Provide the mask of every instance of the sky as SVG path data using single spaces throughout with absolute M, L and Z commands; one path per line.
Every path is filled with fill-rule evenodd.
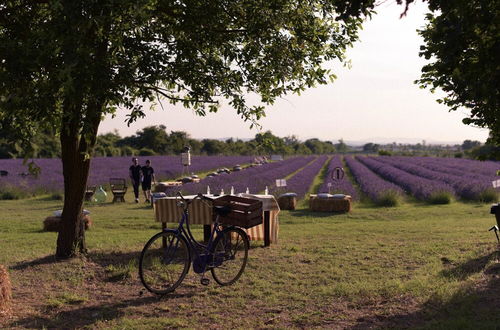
M 376 7 L 377 14 L 364 23 L 359 40 L 347 53 L 352 68 L 347 68 L 338 63 L 331 62 L 326 65 L 338 78 L 332 83 L 310 89 L 300 95 L 287 95 L 266 108 L 266 117 L 260 121 L 262 131 L 270 130 L 279 137 L 294 135 L 301 140 L 316 138 L 335 142 L 340 139 L 355 144 L 370 142 L 381 143 L 414 143 L 418 142 L 450 144 L 460 143 L 466 139 L 484 141 L 488 136 L 488 130 L 464 125 L 461 120 L 467 116 L 467 110 L 450 112 L 447 107 L 436 102 L 440 92 L 433 94 L 427 89 L 421 89 L 413 82 L 420 77 L 420 69 L 427 62 L 418 56 L 419 47 L 424 43 L 416 30 L 425 24 L 424 16 L 427 11 L 425 4 L 419 2 L 411 6 L 406 17 L 400 18 L 403 7 L 396 4 L 394 0 L 389 0 Z M 260 130 L 249 128 L 250 124 L 242 120 L 230 106 L 223 104 L 218 112 L 200 118 L 191 110 L 164 102 L 163 109 L 158 105 L 154 111 L 148 111 L 146 118 L 140 119 L 129 127 L 125 124 L 126 110 L 119 110 L 115 118 L 108 117 L 101 123 L 99 134 L 117 130 L 121 136 L 128 136 L 147 126 L 164 124 L 168 131 L 184 131 L 194 138 L 239 138 L 244 139 L 253 138 Z

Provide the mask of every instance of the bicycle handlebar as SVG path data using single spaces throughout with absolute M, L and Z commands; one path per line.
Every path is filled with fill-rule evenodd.
M 180 191 L 177 191 L 177 195 L 185 202 L 186 201 Z
M 184 203 L 184 207 L 186 210 L 190 203 L 197 198 L 198 198 L 209 201 L 213 201 L 213 199 L 205 196 L 201 193 L 198 193 L 193 199 L 187 200 L 184 198 L 180 191 L 178 191 L 177 194 L 182 200 L 182 203 Z
M 197 197 L 201 199 L 203 199 L 209 201 L 213 201 L 213 199 L 205 196 L 201 193 L 198 193 L 196 197 L 195 198 Z

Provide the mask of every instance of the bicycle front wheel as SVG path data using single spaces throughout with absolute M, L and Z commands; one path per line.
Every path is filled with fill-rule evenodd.
M 240 228 L 233 227 L 225 229 L 216 237 L 212 251 L 213 255 L 213 264 L 211 270 L 212 275 L 216 282 L 221 285 L 231 285 L 239 279 L 243 272 L 247 263 L 248 255 L 249 243 L 247 234 Z
M 164 231 L 153 236 L 146 244 L 141 254 L 139 264 L 139 273 L 141 281 L 148 291 L 153 293 L 162 295 L 174 291 L 180 284 L 188 273 L 191 259 L 190 250 L 187 241 L 183 236 L 171 231 Z

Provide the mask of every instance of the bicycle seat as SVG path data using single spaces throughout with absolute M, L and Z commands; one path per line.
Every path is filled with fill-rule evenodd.
M 214 206 L 214 212 L 220 216 L 226 216 L 230 213 L 231 209 L 229 206 L 225 205 L 226 206 Z

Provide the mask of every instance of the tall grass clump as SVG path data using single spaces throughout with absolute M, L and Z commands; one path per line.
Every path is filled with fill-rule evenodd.
M 446 191 L 438 191 L 430 194 L 427 200 L 428 203 L 436 205 L 437 204 L 447 204 L 451 203 L 452 198 L 452 194 L 450 192 Z
M 401 195 L 396 191 L 392 190 L 388 190 L 381 192 L 377 197 L 375 201 L 376 206 L 387 207 L 394 207 L 400 204 Z
M 489 188 L 487 189 L 482 191 L 479 195 L 479 201 L 485 203 L 490 203 L 497 202 L 498 200 L 499 195 L 497 191 L 493 188 Z
M 21 189 L 13 186 L 7 185 L 3 186 L 0 186 L 0 200 L 16 200 L 26 198 L 30 196 L 30 194 L 24 190 Z

